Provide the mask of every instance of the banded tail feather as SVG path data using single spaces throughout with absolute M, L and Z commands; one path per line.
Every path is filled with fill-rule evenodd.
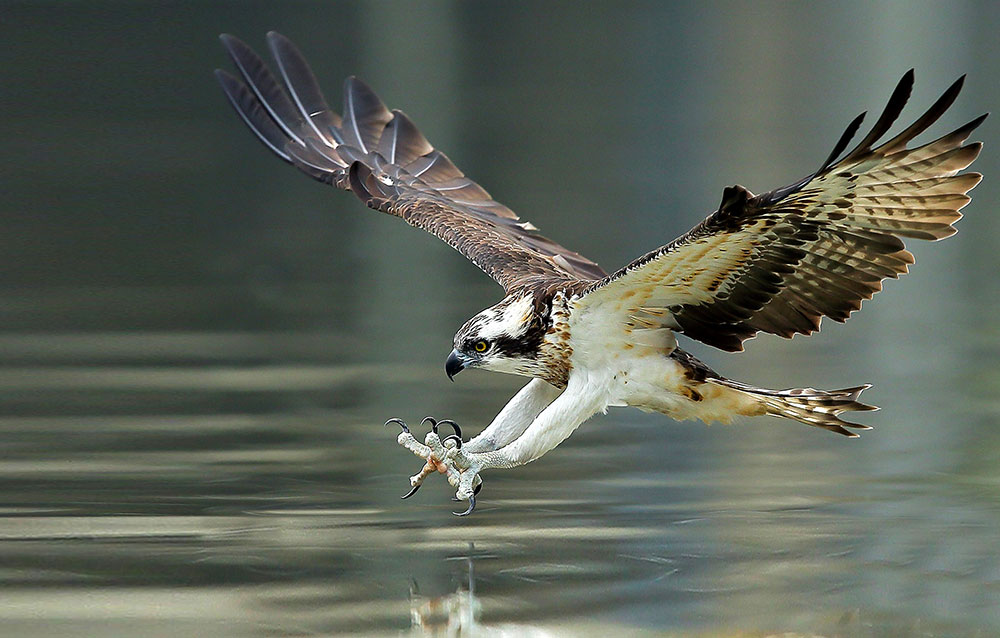
M 859 397 L 862 392 L 871 387 L 871 384 L 829 391 L 810 388 L 796 388 L 780 390 L 765 389 L 726 379 L 712 379 L 713 382 L 723 385 L 753 396 L 760 404 L 767 415 L 783 417 L 809 425 L 825 429 L 853 438 L 859 438 L 858 434 L 845 428 L 860 430 L 871 430 L 871 426 L 846 421 L 838 417 L 844 412 L 877 411 L 879 407 L 859 402 Z

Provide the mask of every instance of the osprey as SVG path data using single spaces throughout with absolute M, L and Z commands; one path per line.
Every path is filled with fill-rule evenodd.
M 768 390 L 725 378 L 677 346 L 676 332 L 726 351 L 741 351 L 745 340 L 764 332 L 788 338 L 817 331 L 824 316 L 842 322 L 882 288 L 882 280 L 901 276 L 914 261 L 901 239 L 939 240 L 951 235 L 980 173 L 958 174 L 978 157 L 982 144 L 965 142 L 986 115 L 920 147 L 907 146 L 949 108 L 961 89 L 963 75 L 921 117 L 895 137 L 879 143 L 901 112 L 912 88 L 913 70 L 904 74 L 872 129 L 853 150 L 843 154 L 866 114 L 853 120 L 818 170 L 788 186 L 757 195 L 738 185 L 725 188 L 720 208 L 684 235 L 609 274 L 591 260 L 548 239 L 464 175 L 444 154 L 434 148 L 400 110 L 389 111 L 367 85 L 352 76 L 345 81 L 342 116 L 328 106 L 303 56 L 287 38 L 273 32 L 267 35 L 280 81 L 245 43 L 229 35 L 220 36 L 241 77 L 217 69 L 216 75 L 235 111 L 269 149 L 313 178 L 351 192 L 371 208 L 394 215 L 448 243 L 504 287 L 502 301 L 474 316 L 459 329 L 445 367 L 449 378 L 470 367 L 532 378 L 479 435 L 464 443 L 457 424 L 426 418 L 432 428 L 421 444 L 400 419 L 399 443 L 427 462 L 410 480 L 412 496 L 431 472 L 443 472 L 472 512 L 484 469 L 516 467 L 534 461 L 558 445 L 589 417 L 612 406 L 633 406 L 677 418 L 727 422 L 737 415 L 776 415 L 851 437 L 870 427 L 840 419 L 841 413 L 876 409 L 857 400 L 867 385 L 828 391 L 806 388 Z M 438 432 L 442 423 L 456 431 L 443 439 Z

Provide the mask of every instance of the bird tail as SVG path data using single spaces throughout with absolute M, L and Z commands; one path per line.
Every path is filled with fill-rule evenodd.
M 811 388 L 797 388 L 781 390 L 773 390 L 756 387 L 726 379 L 712 379 L 713 382 L 738 390 L 755 398 L 765 414 L 787 418 L 809 425 L 829 430 L 856 439 L 858 434 L 844 428 L 851 428 L 857 430 L 871 430 L 870 426 L 841 420 L 838 416 L 844 412 L 865 411 L 874 411 L 880 408 L 857 401 L 860 394 L 872 385 L 868 384 L 849 388 L 828 391 Z

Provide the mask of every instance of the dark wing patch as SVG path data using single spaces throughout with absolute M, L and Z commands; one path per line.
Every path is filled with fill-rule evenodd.
M 834 162 L 859 127 L 860 117 L 853 121 L 824 165 L 815 173 L 790 186 L 756 196 L 738 185 L 725 189 L 721 208 L 682 237 L 644 256 L 595 285 L 578 304 L 610 304 L 628 314 L 630 323 L 665 325 L 723 350 L 742 351 L 742 342 L 761 331 L 786 337 L 818 331 L 822 317 L 843 321 L 882 288 L 882 281 L 905 273 L 914 260 L 901 238 L 936 240 L 954 235 L 960 209 L 971 200 L 966 194 L 982 179 L 977 173 L 956 174 L 974 161 L 981 149 L 981 143 L 963 144 L 985 115 L 936 140 L 912 149 L 906 145 L 933 123 L 954 102 L 964 78 L 957 80 L 925 114 L 894 138 L 873 149 L 900 114 L 913 86 L 912 70 L 903 77 L 871 132 L 839 162 Z
M 268 34 L 268 45 L 276 61 L 280 82 L 251 48 L 231 35 L 220 36 L 241 77 L 217 69 L 216 77 L 239 116 L 268 148 L 315 179 L 354 192 L 372 208 L 394 215 L 439 237 L 460 252 L 509 290 L 541 280 L 597 280 L 607 275 L 596 263 L 540 235 L 532 224 L 520 221 L 510 209 L 492 199 L 488 192 L 463 174 L 444 154 L 434 148 L 401 111 L 389 111 L 369 87 L 352 76 L 345 81 L 343 115 L 336 114 L 327 104 L 304 57 L 288 39 L 274 32 Z

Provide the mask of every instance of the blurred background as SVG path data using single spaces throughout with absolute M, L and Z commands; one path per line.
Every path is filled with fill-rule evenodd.
M 850 119 L 864 109 L 877 115 L 903 72 L 916 68 L 916 86 L 899 131 L 964 72 L 969 78 L 956 104 L 920 141 L 941 135 L 1000 104 L 997 3 L 982 1 L 800 3 L 6 2 L 2 11 L 3 230 L 0 268 L 0 636 L 570 635 L 766 636 L 990 636 L 1000 633 L 1000 286 L 997 282 L 1000 184 L 996 115 L 973 135 L 988 144 L 973 169 L 985 174 L 956 236 L 938 245 L 912 242 L 918 264 L 846 325 L 829 322 L 812 338 L 759 337 L 738 357 L 685 341 L 685 346 L 729 377 L 768 387 L 876 385 L 864 396 L 884 410 L 865 419 L 877 428 L 857 441 L 767 417 L 713 428 L 619 408 L 592 420 L 555 451 L 525 469 L 489 472 L 476 515 L 456 520 L 445 480 L 430 481 L 414 499 L 399 502 L 420 462 L 397 446 L 386 418 L 450 417 L 475 434 L 523 383 L 516 378 L 472 372 L 449 384 L 442 368 L 455 330 L 471 315 L 499 299 L 500 288 L 442 243 L 304 176 L 273 157 L 235 117 L 210 72 L 230 66 L 216 35 L 229 31 L 265 52 L 264 33 L 277 29 L 299 44 L 335 106 L 343 77 L 357 73 L 393 108 L 402 108 L 459 167 L 546 234 L 612 270 L 684 232 L 717 206 L 724 186 L 739 183 L 757 192 L 788 184 L 818 167 Z

